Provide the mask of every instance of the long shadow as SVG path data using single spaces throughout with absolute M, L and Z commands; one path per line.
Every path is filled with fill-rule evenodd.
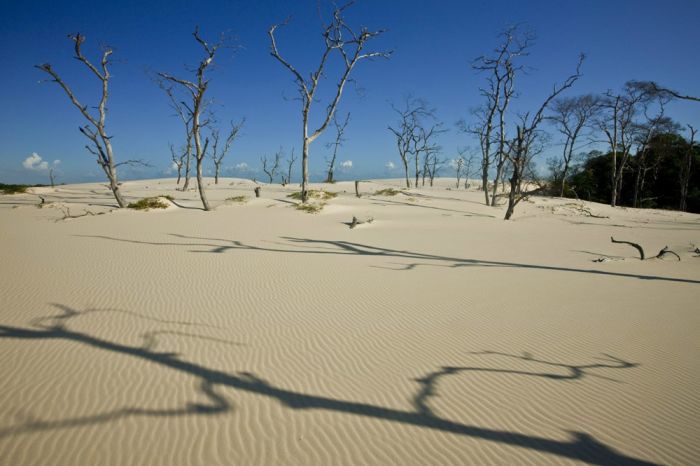
M 381 205 L 397 205 L 420 208 L 444 211 L 458 213 L 464 216 L 471 217 L 479 217 L 496 218 L 495 216 L 486 214 L 482 214 L 471 212 L 432 206 L 411 203 L 409 202 L 403 202 L 395 200 L 385 199 L 383 198 L 381 199 L 374 197 L 374 204 Z
M 107 340 L 68 328 L 69 321 L 80 316 L 82 312 L 60 305 L 55 305 L 63 312 L 59 315 L 39 320 L 50 324 L 40 324 L 28 328 L 0 325 L 0 339 L 45 340 L 65 340 L 149 362 L 195 377 L 200 381 L 200 390 L 209 400 L 210 404 L 188 404 L 182 408 L 166 410 L 153 410 L 138 408 L 127 408 L 93 416 L 55 421 L 42 421 L 32 420 L 22 425 L 0 431 L 0 435 L 6 436 L 52 429 L 73 427 L 110 421 L 124 416 L 172 416 L 202 414 L 207 415 L 223 413 L 232 409 L 231 404 L 214 390 L 216 386 L 227 387 L 268 397 L 278 401 L 288 408 L 296 410 L 323 410 L 393 422 L 465 436 L 556 455 L 597 465 L 650 465 L 654 463 L 628 456 L 617 451 L 584 432 L 570 432 L 571 437 L 568 442 L 503 430 L 486 428 L 441 418 L 428 409 L 421 409 L 430 394 L 418 395 L 414 401 L 415 410 L 402 410 L 349 400 L 343 400 L 297 392 L 275 386 L 250 372 L 229 373 L 187 361 L 172 353 L 160 353 L 146 347 L 129 346 Z M 574 372 L 570 378 L 580 378 L 601 365 L 569 366 L 550 362 L 555 366 L 568 367 Z M 440 376 L 440 372 L 427 376 L 423 385 L 434 388 Z M 617 365 L 602 365 L 607 368 L 634 367 L 633 363 L 617 360 Z
M 264 247 L 251 245 L 235 240 L 189 236 L 177 234 L 169 234 L 173 237 L 190 240 L 209 241 L 207 242 L 152 242 L 119 238 L 101 235 L 75 235 L 81 237 L 102 239 L 113 241 L 156 246 L 191 246 L 203 248 L 209 248 L 204 250 L 189 250 L 194 253 L 222 253 L 232 250 L 247 250 L 296 254 L 360 255 L 367 256 L 393 257 L 426 261 L 449 262 L 444 267 L 456 268 L 463 267 L 506 267 L 601 275 L 606 276 L 696 284 L 700 284 L 700 280 L 614 272 L 594 269 L 580 269 L 568 267 L 552 266 L 511 262 L 460 258 L 384 248 L 352 242 L 344 241 L 319 240 L 289 237 L 282 237 L 287 243 L 273 243 L 288 246 L 292 245 L 299 249 L 293 249 L 281 247 Z M 420 266 L 434 265 L 427 262 L 404 264 L 394 270 L 412 270 Z

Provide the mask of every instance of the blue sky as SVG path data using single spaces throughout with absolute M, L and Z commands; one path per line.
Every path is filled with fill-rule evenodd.
M 67 33 L 80 32 L 88 38 L 83 52 L 97 61 L 100 43 L 114 46 L 108 127 L 118 160 L 142 158 L 154 165 L 154 169 L 122 171 L 121 179 L 160 176 L 169 165 L 168 143 L 182 141 L 182 129 L 150 75 L 157 70 L 187 76 L 184 65 L 197 63 L 199 52 L 190 32 L 199 24 L 202 35 L 213 40 L 223 31 L 234 37 L 237 47 L 219 54 L 209 90 L 221 122 L 246 117 L 246 126 L 224 164 L 227 168 L 244 162 L 252 169 L 259 168 L 259 156 L 300 146 L 300 106 L 290 74 L 269 55 L 268 27 L 291 15 L 291 23 L 277 34 L 280 52 L 299 69 L 311 70 L 320 52 L 318 0 L 283 1 L 279 0 L 186 2 L 176 0 L 143 2 L 31 1 L 4 0 L 0 26 L 0 182 L 48 182 L 45 172 L 23 168 L 22 162 L 34 152 L 50 163 L 59 159 L 59 182 L 102 180 L 102 175 L 77 128 L 84 121 L 55 84 L 39 82 L 45 77 L 33 65 L 50 62 L 86 104 L 95 105 L 99 94 L 94 81 L 74 58 Z M 584 75 L 568 95 L 617 89 L 628 79 L 654 80 L 688 94 L 700 95 L 698 52 L 700 1 L 572 1 L 360 0 L 347 14 L 349 24 L 389 29 L 374 45 L 378 49 L 395 51 L 391 59 L 359 63 L 354 76 L 357 84 L 347 89 L 339 111 L 353 113 L 339 160 L 353 160 L 352 169 L 338 175 L 345 178 L 387 176 L 386 162 L 400 162 L 387 126 L 395 120 L 389 102 L 400 102 L 406 92 L 428 100 L 450 131 L 441 137 L 445 157 L 454 157 L 458 146 L 476 146 L 475 141 L 455 130 L 455 121 L 469 116 L 469 109 L 480 103 L 478 88 L 484 78 L 470 70 L 470 61 L 496 46 L 498 32 L 508 25 L 523 22 L 538 35 L 527 64 L 532 70 L 519 81 L 520 96 L 513 110 L 523 110 L 536 106 L 551 88 L 573 71 L 579 51 L 587 53 Z M 669 106 L 669 115 L 684 124 L 700 125 L 700 104 L 680 101 Z M 328 150 L 324 145 L 333 137 L 332 127 L 311 149 L 311 172 L 320 176 Z M 332 92 L 335 74 L 321 85 Z M 316 105 L 316 116 L 325 108 L 325 102 Z M 321 2 L 321 11 L 328 11 L 327 2 Z M 228 169 L 226 176 L 243 174 Z

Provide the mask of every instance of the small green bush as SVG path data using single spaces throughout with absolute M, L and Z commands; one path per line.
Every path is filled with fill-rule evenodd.
M 0 191 L 4 194 L 12 194 L 25 193 L 30 186 L 26 185 L 10 184 L 6 184 L 0 183 Z
M 308 197 L 311 199 L 328 200 L 337 197 L 337 193 L 333 192 L 330 192 L 322 190 L 308 190 Z M 301 200 L 301 192 L 295 192 L 288 195 L 287 197 L 297 200 Z
M 395 188 L 387 188 L 376 191 L 374 194 L 376 195 L 389 196 L 395 196 L 395 195 L 403 193 L 403 191 L 394 189 Z
M 323 208 L 325 204 L 323 203 L 316 204 L 310 203 L 302 204 L 304 203 L 298 203 L 300 204 L 296 204 L 295 208 L 298 210 L 304 211 L 305 212 L 314 214 L 320 212 Z
M 164 203 L 162 200 L 157 197 L 151 197 L 147 198 L 144 198 L 134 203 L 130 203 L 127 207 L 131 209 L 139 210 L 160 209 L 164 209 L 168 207 L 168 204 Z

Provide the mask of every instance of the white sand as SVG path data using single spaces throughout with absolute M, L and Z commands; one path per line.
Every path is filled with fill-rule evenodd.
M 409 195 L 354 197 L 352 182 L 324 187 L 340 193 L 318 215 L 296 211 L 285 196 L 299 187 L 263 186 L 262 197 L 243 204 L 222 201 L 230 196 L 252 195 L 252 182 L 225 179 L 208 190 L 215 212 L 201 212 L 196 192 L 175 192 L 173 180 L 126 182 L 123 187 L 127 199 L 171 193 L 177 205 L 163 211 L 113 211 L 113 199 L 102 183 L 39 189 L 51 204 L 39 210 L 35 195 L 0 196 L 0 465 L 33 465 L 430 464 L 697 464 L 700 460 L 700 259 L 690 252 L 690 242 L 700 245 L 700 216 L 662 211 L 625 209 L 559 199 L 538 199 L 520 204 L 512 222 L 502 221 L 503 209 L 483 206 L 480 192 L 446 189 L 449 179 Z M 634 248 L 610 243 L 610 236 L 641 243 L 652 257 L 666 244 L 682 257 L 640 261 Z M 362 183 L 364 194 L 402 182 Z M 351 230 L 344 224 L 354 216 L 376 220 Z M 88 211 L 104 214 L 59 221 L 68 206 L 73 216 Z M 581 205 L 606 218 L 592 218 L 579 209 Z M 617 260 L 592 262 L 605 255 Z

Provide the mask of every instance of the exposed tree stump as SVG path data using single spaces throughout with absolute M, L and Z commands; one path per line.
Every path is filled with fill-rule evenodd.
M 372 223 L 374 219 L 371 217 L 363 221 L 357 219 L 357 217 L 353 216 L 351 222 L 347 223 L 346 224 L 350 227 L 348 228 L 353 229 L 358 225 L 366 223 Z
M 355 183 L 355 191 L 356 197 L 360 198 L 361 196 L 359 192 L 359 184 L 360 182 L 361 181 L 357 180 L 353 183 Z
M 259 186 L 258 186 L 254 188 L 254 190 L 256 198 L 259 198 L 260 196 L 261 187 Z

